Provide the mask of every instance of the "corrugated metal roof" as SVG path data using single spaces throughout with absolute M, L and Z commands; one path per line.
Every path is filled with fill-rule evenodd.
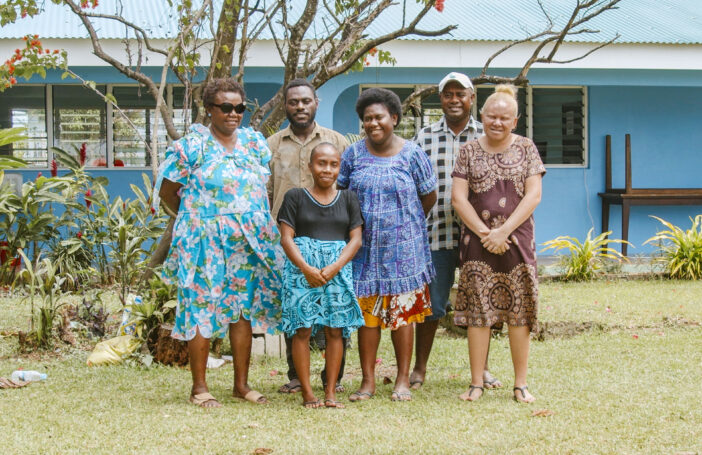
M 605 42 L 618 33 L 622 36 L 616 42 L 624 43 L 702 44 L 702 0 L 621 0 L 616 10 L 605 12 L 588 23 L 587 28 L 596 30 L 600 33 L 573 35 L 567 39 L 572 42 Z M 508 41 L 521 39 L 544 28 L 546 21 L 536 0 L 447 0 L 443 13 L 432 10 L 419 25 L 424 30 L 438 29 L 455 23 L 459 27 L 450 34 L 440 37 L 410 37 L 406 39 L 427 39 L 473 41 Z M 127 19 L 145 28 L 154 39 L 173 37 L 176 32 L 177 11 L 164 0 L 101 0 L 96 12 L 113 14 L 120 13 Z M 0 31 L 0 38 L 19 38 L 29 32 L 38 33 L 45 38 L 88 38 L 78 18 L 65 7 L 45 1 L 45 11 L 34 18 L 19 19 L 16 23 L 4 26 Z M 378 36 L 402 24 L 402 7 L 398 5 L 380 15 L 368 30 L 369 36 Z M 543 0 L 542 2 L 556 24 L 563 24 L 568 18 L 575 0 Z M 117 22 L 99 19 L 95 22 L 100 38 L 125 39 L 125 27 Z M 288 6 L 291 16 L 301 13 L 305 0 L 289 0 Z M 407 6 L 408 18 L 421 7 L 416 2 L 409 0 Z M 319 18 L 310 30 L 325 30 L 324 20 Z M 261 35 L 261 39 L 271 39 L 271 33 L 267 30 Z M 203 30 L 203 36 L 209 36 L 209 30 Z

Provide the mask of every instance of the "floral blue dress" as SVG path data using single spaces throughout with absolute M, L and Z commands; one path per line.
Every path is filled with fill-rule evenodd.
M 204 338 L 224 337 L 230 323 L 237 322 L 241 316 L 251 321 L 252 326 L 274 334 L 281 329 L 281 274 L 284 258 L 278 229 L 270 214 L 266 185 L 269 172 L 267 165 L 272 156 L 263 136 L 249 128 L 238 128 L 236 146 L 229 153 L 211 134 L 209 128 L 195 123 L 190 132 L 168 149 L 158 177 L 159 186 L 163 178 L 185 185 L 180 190 L 181 203 L 175 223 L 170 251 L 161 273 L 165 282 L 178 285 L 178 304 L 172 338 L 190 341 L 198 330 Z

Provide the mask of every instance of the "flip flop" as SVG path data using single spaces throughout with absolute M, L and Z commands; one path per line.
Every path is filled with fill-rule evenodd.
M 407 391 L 393 391 L 391 395 L 391 401 L 411 401 L 412 397 L 411 398 L 411 393 L 408 389 Z
M 196 395 L 191 395 L 189 399 L 190 403 L 200 407 L 208 409 L 213 408 L 221 407 L 221 405 L 214 396 L 207 392 L 204 392 Z M 205 406 L 205 404 L 212 401 L 220 405 L 218 406 Z
M 370 399 L 375 395 L 372 393 L 368 392 L 364 392 L 359 390 L 351 394 L 348 399 L 352 402 L 363 401 L 365 401 Z
M 513 397 L 514 401 L 521 403 L 525 403 L 527 404 L 535 402 L 535 398 L 529 401 L 526 400 L 526 393 L 524 393 L 528 390 L 528 386 L 518 387 L 515 386 L 513 389 Z M 517 391 L 521 392 L 522 396 L 522 398 L 521 399 L 517 398 L 517 394 L 516 393 Z
M 319 400 L 314 400 L 312 401 L 306 401 L 302 403 L 302 406 L 307 409 L 316 409 L 322 407 L 322 402 Z
M 470 385 L 465 399 L 461 396 L 458 397 L 464 401 L 473 402 L 474 402 L 478 400 L 483 397 L 484 391 L 484 387 L 480 386 L 478 386 Z M 480 390 L 481 394 L 478 398 L 474 399 L 472 397 L 473 390 Z
M 250 390 L 249 392 L 242 397 L 240 396 L 234 395 L 234 397 L 240 400 L 244 400 L 258 405 L 263 405 L 268 403 L 268 402 L 265 396 L 259 392 L 254 390 Z M 263 399 L 263 401 L 260 400 Z
M 488 373 L 486 378 L 484 374 L 484 387 L 487 389 L 499 389 L 503 387 L 503 385 L 499 379 L 492 375 L 493 374 Z M 498 384 L 500 385 L 495 385 Z
M 341 402 L 337 400 L 325 399 L 324 402 L 324 406 L 328 408 L 337 408 L 341 409 L 345 408 L 345 405 Z
M 410 389 L 415 390 L 419 390 L 423 385 L 424 381 L 422 380 L 413 380 L 415 381 L 410 381 Z
M 291 381 L 285 384 L 284 384 L 278 389 L 278 393 L 288 394 L 292 394 L 297 393 L 301 391 L 301 384 L 299 384 L 299 382 L 295 385 L 291 386 L 291 384 L 295 381 Z

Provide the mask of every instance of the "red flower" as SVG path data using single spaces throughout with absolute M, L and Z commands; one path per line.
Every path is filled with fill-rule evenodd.
M 85 193 L 85 202 L 86 206 L 88 209 L 90 208 L 92 203 L 89 199 L 92 195 L 92 191 L 91 190 L 87 190 Z
M 125 166 L 123 161 L 119 159 L 115 159 L 113 162 L 113 165 L 116 167 L 123 167 Z
M 10 263 L 10 267 L 14 268 L 18 268 L 21 264 L 21 257 L 15 257 Z
M 45 54 L 49 54 L 50 52 L 50 50 L 49 49 L 45 49 Z
M 15 49 L 15 54 L 19 56 L 21 52 L 20 49 Z
M 59 50 L 58 49 L 54 49 L 53 54 L 58 54 L 59 52 Z
M 437 11 L 442 12 L 444 9 L 444 0 L 436 0 L 434 6 Z
M 84 143 L 82 143 L 80 148 L 79 151 L 79 161 L 81 166 L 84 166 L 86 162 L 87 156 L 87 145 L 84 141 Z
M 27 12 L 24 8 L 21 13 L 21 17 L 24 18 L 29 14 Z
M 76 235 L 77 238 L 80 239 L 82 238 L 82 232 L 79 231 Z
M 32 37 L 34 37 L 34 39 L 38 39 L 38 36 L 40 35 L 36 34 Z
M 11 64 L 9 64 L 9 66 L 8 71 L 11 76 L 13 74 L 15 70 L 15 66 Z
M 151 207 L 150 210 L 152 215 L 155 215 L 156 211 L 154 207 Z
M 56 161 L 54 158 L 51 163 L 51 173 L 52 177 L 56 177 L 57 176 L 58 166 Z
M 42 173 L 40 172 L 38 172 L 36 178 L 36 179 L 40 179 L 38 178 L 42 177 Z
M 9 80 L 10 84 L 15 85 L 17 82 L 16 78 L 11 76 Z

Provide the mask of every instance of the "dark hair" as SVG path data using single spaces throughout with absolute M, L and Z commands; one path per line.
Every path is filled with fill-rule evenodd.
M 317 99 L 316 91 L 314 87 L 307 79 L 302 78 L 298 78 L 290 81 L 286 86 L 284 92 L 284 99 L 287 100 L 287 94 L 290 89 L 297 87 L 307 87 L 311 90 L 313 94 L 315 99 Z
M 395 126 L 399 125 L 402 115 L 402 108 L 399 96 L 390 90 L 382 88 L 369 88 L 361 93 L 356 103 L 356 109 L 359 119 L 363 119 L 364 112 L 367 107 L 374 104 L 383 104 L 391 115 L 397 115 L 397 122 Z
M 335 151 L 341 156 L 341 152 L 337 149 L 335 145 L 330 142 L 321 142 L 318 144 L 311 150 L 309 162 L 312 163 L 313 160 L 319 150 L 323 147 L 329 147 Z
M 213 105 L 215 96 L 221 92 L 229 92 L 238 93 L 241 97 L 243 102 L 247 98 L 243 87 L 232 78 L 217 78 L 210 80 L 203 89 L 202 99 L 205 107 L 209 107 Z

